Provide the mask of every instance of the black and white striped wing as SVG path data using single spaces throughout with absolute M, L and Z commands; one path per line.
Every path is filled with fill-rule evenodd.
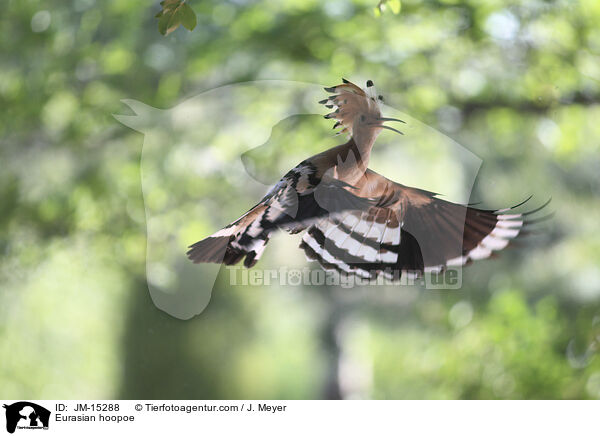
M 326 269 L 334 269 L 347 274 L 355 274 L 367 278 L 372 277 L 381 271 L 387 265 L 395 265 L 399 257 L 396 248 L 401 244 L 401 224 L 394 209 L 372 208 L 367 211 L 351 211 L 336 217 L 325 218 L 310 227 L 304 235 L 300 246 L 305 252 L 308 259 L 317 261 Z
M 301 196 L 311 192 L 318 181 L 315 177 L 316 169 L 309 163 L 303 162 L 291 170 L 276 184 L 269 191 L 256 206 L 252 208 L 241 217 L 210 236 L 190 246 L 186 256 L 195 263 L 222 263 L 226 265 L 234 265 L 244 258 L 244 266 L 250 267 L 254 266 L 261 256 L 269 240 L 271 233 L 279 228 L 284 228 L 292 233 L 303 230 L 309 222 L 308 217 L 315 212 L 305 196 L 301 200 Z M 304 222 L 299 218 L 305 218 Z
M 257 205 L 237 220 L 209 237 L 190 246 L 187 255 L 195 263 L 209 262 L 233 265 L 243 259 L 246 267 L 253 267 L 261 256 L 272 233 L 281 228 L 293 234 L 305 229 L 319 220 L 331 217 L 332 219 L 342 212 L 348 210 L 362 210 L 372 207 L 373 203 L 366 199 L 353 195 L 344 183 L 334 180 L 323 181 L 317 175 L 317 168 L 306 160 L 287 173 L 265 196 Z
M 401 201 L 391 208 L 373 208 L 367 212 L 351 212 L 339 219 L 323 219 L 311 226 L 303 237 L 301 245 L 309 260 L 316 260 L 324 269 L 335 269 L 346 274 L 354 274 L 367 278 L 374 278 L 380 274 L 389 279 L 400 279 L 403 274 L 417 276 L 425 272 L 442 272 L 445 268 L 466 265 L 472 261 L 490 257 L 493 253 L 506 247 L 510 241 L 518 236 L 527 222 L 525 216 L 542 208 L 526 213 L 509 213 L 511 209 L 492 211 L 477 209 L 444 201 L 425 191 L 421 191 L 427 201 Z
M 317 170 L 313 165 L 307 162 L 303 162 L 291 171 L 260 201 L 267 206 L 263 218 L 256 228 L 271 230 L 279 228 L 292 233 L 296 233 L 324 218 L 336 219 L 342 212 L 367 210 L 376 204 L 376 200 L 359 197 L 353 194 L 350 186 L 338 180 L 330 178 L 323 179 L 316 177 Z

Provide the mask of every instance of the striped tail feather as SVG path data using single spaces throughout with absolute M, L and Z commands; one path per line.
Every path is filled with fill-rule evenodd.
M 268 242 L 269 238 L 257 240 L 252 246 L 241 246 L 237 243 L 234 236 L 228 237 L 210 236 L 188 247 L 190 248 L 186 254 L 193 263 L 221 263 L 227 265 L 234 265 L 244 258 L 244 266 L 249 268 L 255 265 L 260 258 Z
M 193 263 L 225 263 L 224 260 L 229 249 L 228 257 L 231 259 L 229 264 L 234 263 L 231 258 L 236 255 L 228 248 L 232 238 L 224 236 L 217 236 L 213 235 L 208 237 L 189 246 L 189 249 L 186 254 Z
M 268 209 L 264 204 L 259 204 L 237 220 L 210 236 L 191 245 L 186 253 L 189 259 L 196 263 L 221 263 L 227 265 L 234 265 L 244 259 L 244 266 L 249 268 L 255 265 L 260 258 L 269 240 L 269 233 L 264 231 L 261 224 Z
M 484 210 L 456 204 L 433 197 L 429 204 L 408 207 L 403 215 L 396 210 L 380 209 L 367 213 L 353 213 L 339 220 L 331 219 L 321 221 L 308 229 L 300 246 L 305 252 L 309 260 L 315 260 L 327 269 L 335 269 L 343 273 L 373 278 L 380 274 L 387 278 L 398 279 L 404 274 L 418 276 L 425 272 L 439 273 L 450 267 L 459 267 L 481 259 L 491 257 L 494 253 L 507 247 L 509 243 L 523 233 L 523 228 L 540 220 L 527 220 L 526 216 L 537 212 L 545 207 L 548 203 L 532 211 L 523 213 L 508 213 L 521 204 L 503 210 Z

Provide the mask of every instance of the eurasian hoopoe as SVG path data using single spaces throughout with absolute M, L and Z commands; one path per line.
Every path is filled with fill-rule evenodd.
M 324 89 L 334 95 L 320 102 L 334 111 L 324 117 L 337 120 L 334 125 L 350 135 L 349 141 L 305 160 L 286 174 L 259 203 L 237 220 L 205 239 L 190 246 L 187 256 L 195 263 L 209 262 L 232 265 L 243 259 L 246 267 L 254 266 L 262 254 L 272 233 L 280 228 L 295 233 L 306 230 L 300 246 L 309 259 L 318 261 L 323 268 L 374 279 L 379 273 L 390 279 L 399 279 L 402 274 L 420 275 L 424 272 L 442 272 L 446 267 L 464 265 L 474 260 L 490 257 L 494 251 L 501 250 L 520 233 L 527 222 L 525 216 L 538 211 L 544 206 L 526 213 L 506 213 L 524 203 L 502 210 L 482 210 L 441 200 L 434 193 L 393 182 L 368 168 L 370 153 L 376 138 L 383 129 L 399 131 L 382 123 L 403 120 L 381 117 L 380 98 L 374 94 L 373 82 L 369 80 L 365 90 L 344 79 L 343 84 Z

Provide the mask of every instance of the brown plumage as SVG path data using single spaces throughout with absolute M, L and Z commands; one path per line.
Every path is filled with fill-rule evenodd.
M 310 260 L 316 260 L 324 268 L 371 278 L 380 274 L 396 280 L 406 273 L 418 275 L 424 272 L 440 272 L 450 266 L 459 266 L 491 256 L 493 252 L 502 249 L 520 233 L 526 222 L 522 213 L 509 213 L 511 208 L 503 210 L 482 210 L 449 202 L 436 197 L 435 193 L 405 186 L 390 180 L 368 168 L 371 150 L 378 135 L 384 129 L 397 130 L 383 124 L 387 121 L 404 121 L 381 117 L 379 98 L 375 96 L 372 82 L 368 80 L 366 91 L 345 80 L 341 85 L 324 89 L 334 95 L 320 102 L 334 111 L 324 116 L 351 136 L 347 142 L 306 159 L 286 174 L 257 205 L 239 219 L 207 238 L 192 245 L 187 254 L 194 263 L 209 262 L 231 265 L 243 260 L 246 267 L 254 266 L 262 254 L 271 234 L 279 229 L 294 233 L 306 230 L 300 246 Z

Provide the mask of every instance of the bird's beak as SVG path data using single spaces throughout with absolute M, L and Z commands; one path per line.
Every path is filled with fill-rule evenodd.
M 389 126 L 384 125 L 383 122 L 386 121 L 394 121 L 398 122 L 405 123 L 405 121 L 399 119 L 393 118 L 384 117 L 376 118 L 376 122 L 368 124 L 370 125 L 378 127 L 384 129 L 390 130 L 402 135 L 404 133 L 400 131 Z
M 405 123 L 405 121 L 399 119 L 393 118 L 382 117 L 377 119 L 380 121 L 395 121 L 403 123 Z

